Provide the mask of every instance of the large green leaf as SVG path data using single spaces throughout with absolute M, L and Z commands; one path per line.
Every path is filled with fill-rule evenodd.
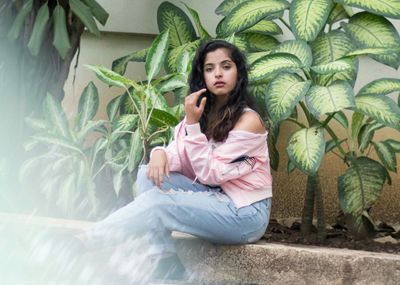
M 244 42 L 245 40 L 248 44 L 248 51 L 251 52 L 269 51 L 276 47 L 279 43 L 274 37 L 267 35 L 262 35 L 262 34 L 246 32 L 247 33 L 240 34 L 238 35 L 239 37 L 244 36 Z
M 341 20 L 349 18 L 351 16 L 342 5 L 338 4 L 335 4 L 335 6 L 333 10 L 331 12 L 327 20 L 327 23 L 331 25 Z
M 390 145 L 383 142 L 374 142 L 372 143 L 378 156 L 380 160 L 386 168 L 390 170 L 390 171 L 397 172 L 397 165 L 396 154 L 394 150 Z
M 268 128 L 268 136 L 267 141 L 270 160 L 270 165 L 273 170 L 278 171 L 279 161 L 280 156 L 277 147 L 277 143 L 279 135 L 280 129 L 280 125 L 279 123 L 275 124 L 273 122 L 269 121 Z
M 353 60 L 349 58 L 343 58 L 345 59 L 341 59 L 331 62 L 313 66 L 311 68 L 315 73 L 320 74 L 334 74 L 340 72 L 352 70 L 350 71 L 354 71 L 356 67 Z
M 331 0 L 293 0 L 290 7 L 289 14 L 289 18 L 292 29 L 297 39 L 301 39 L 305 41 L 312 41 L 316 38 L 319 33 L 323 28 L 333 7 L 333 4 Z
M 341 58 L 347 54 L 355 48 L 351 40 L 344 32 L 340 31 L 332 31 L 326 34 L 322 34 L 315 39 L 311 44 L 313 59 L 313 65 L 317 66 L 333 62 Z M 313 73 L 313 77 L 318 84 L 326 86 L 338 80 L 349 81 L 352 86 L 356 80 L 357 72 L 357 63 L 356 59 L 353 59 L 354 69 L 348 71 L 338 72 L 334 74 L 326 75 L 321 75 Z
M 310 128 L 304 128 L 294 133 L 290 136 L 288 141 L 287 152 L 290 159 L 299 169 L 308 175 L 312 175 L 317 172 L 323 158 L 325 149 L 325 142 L 323 134 L 323 129 L 318 127 L 312 127 Z
M 95 18 L 103 25 L 105 25 L 108 19 L 109 15 L 107 11 L 105 11 L 103 7 L 95 0 L 83 0 L 83 1 L 90 9 Z
M 273 78 L 268 87 L 265 98 L 266 106 L 269 114 L 273 122 L 279 122 L 289 117 L 293 110 L 296 104 L 304 97 L 308 90 L 311 84 L 311 81 L 304 82 L 301 77 L 293 74 L 283 73 Z
M 196 40 L 196 41 L 186 43 L 182 45 L 172 49 L 168 51 L 167 60 L 165 66 L 165 70 L 169 73 L 177 72 L 177 61 L 178 57 L 182 52 L 186 51 L 190 53 L 194 52 L 199 46 L 200 44 L 200 40 Z
M 268 55 L 261 58 L 256 61 L 251 65 L 249 73 L 249 79 L 254 82 L 262 80 L 277 74 L 280 72 L 297 72 L 303 66 L 299 59 L 295 56 L 291 54 L 285 53 L 275 53 L 277 54 Z
M 88 6 L 87 6 L 82 2 L 78 0 L 69 0 L 69 4 L 72 11 L 82 22 L 87 28 L 90 32 L 98 36 L 100 35 L 100 31 L 99 31 L 96 23 L 93 17 L 92 12 Z
M 112 70 L 117 73 L 121 75 L 125 74 L 128 63 L 129 62 L 145 62 L 148 50 L 149 49 L 141 49 L 143 50 L 136 51 L 128 55 L 121 57 L 117 59 L 112 62 Z
M 169 2 L 165 1 L 158 7 L 157 16 L 157 21 L 160 33 L 169 30 L 170 42 L 171 47 L 174 48 L 181 46 L 196 39 L 196 33 L 194 28 L 189 18 L 180 8 Z
M 78 113 L 76 126 L 78 130 L 81 130 L 89 120 L 93 119 L 97 112 L 99 105 L 99 97 L 97 88 L 92 81 L 85 87 L 85 88 L 80 98 L 78 108 Z
M 39 134 L 32 136 L 33 139 L 46 144 L 56 146 L 68 151 L 73 151 L 79 154 L 82 154 L 82 151 L 73 143 L 65 138 L 54 135 L 46 134 Z
M 400 37 L 396 29 L 393 24 L 383 17 L 368 13 L 369 12 L 361 12 L 351 17 L 349 23 L 344 25 L 345 30 L 351 37 L 359 48 L 367 48 L 380 47 L 395 48 L 400 46 Z M 397 69 L 400 64 L 400 53 L 391 53 L 393 54 L 381 55 L 371 55 L 372 58 L 384 64 Z
M 167 53 L 168 46 L 169 42 L 169 30 L 166 30 L 159 34 L 153 42 L 147 54 L 146 59 L 145 67 L 148 81 L 150 82 L 154 77 L 156 75 L 157 75 L 164 63 Z
M 59 53 L 62 58 L 64 59 L 71 47 L 68 33 L 66 23 L 66 17 L 64 9 L 61 5 L 57 5 L 54 10 L 53 13 L 54 28 L 53 30 L 54 36 L 53 40 L 53 44 Z
M 121 101 L 123 96 L 121 95 L 114 98 L 108 103 L 107 108 L 106 107 L 108 117 L 111 122 L 113 121 L 117 114 L 120 108 Z
M 310 67 L 312 62 L 312 53 L 310 48 L 307 44 L 307 43 L 301 40 L 289 40 L 282 43 L 274 49 L 273 48 L 272 53 L 289 53 L 295 55 L 302 63 L 304 68 L 305 67 Z
M 253 26 L 249 28 L 244 31 L 245 32 L 255 33 L 265 35 L 279 35 L 283 33 L 281 27 L 280 29 L 279 25 L 272 21 L 263 19 Z
M 373 81 L 364 86 L 358 93 L 357 95 L 386 95 L 396 91 L 400 91 L 400 79 L 392 78 L 382 78 Z
M 345 55 L 344 58 L 347 57 L 351 57 L 363 55 L 369 55 L 367 56 L 376 55 L 386 55 L 395 53 L 400 51 L 400 47 L 371 47 L 369 48 L 363 48 L 355 49 Z
M 253 99 L 255 105 L 260 107 L 258 111 L 260 112 L 261 117 L 265 119 L 268 117 L 268 113 L 267 108 L 262 107 L 260 106 L 265 106 L 266 99 L 265 99 L 267 91 L 268 86 L 268 82 L 263 84 L 256 84 L 250 85 L 250 90 L 249 88 L 251 98 Z
M 107 121 L 103 120 L 99 120 L 97 121 L 88 121 L 84 126 L 79 132 L 77 136 L 77 143 L 80 145 L 82 145 L 85 141 L 90 132 L 94 131 L 98 131 L 102 128 L 104 128 L 104 126 Z
M 247 62 L 250 66 L 251 65 L 257 60 L 271 53 L 270 51 L 263 51 L 261 52 L 247 53 L 246 56 Z
M 227 16 L 235 7 L 244 2 L 248 1 L 250 0 L 225 0 L 216 8 L 215 13 L 219 15 Z
M 338 177 L 338 189 L 340 206 L 344 213 L 351 214 L 357 218 L 359 224 L 361 224 L 361 216 L 364 210 L 368 209 L 378 198 L 385 182 L 386 176 L 384 167 L 382 165 L 375 161 L 366 157 L 360 157 L 352 161 L 351 165 L 344 174 Z
M 400 109 L 393 100 L 385 96 L 365 95 L 361 96 L 357 96 L 355 100 L 356 106 L 357 111 L 366 115 L 385 125 L 396 129 L 400 129 Z
M 196 10 L 193 9 L 188 6 L 189 5 L 184 4 L 190 13 L 195 23 L 199 36 L 203 39 L 207 39 L 211 38 L 211 37 L 207 31 L 205 29 L 201 23 L 200 18 Z
M 176 126 L 179 122 L 178 118 L 165 111 L 158 109 L 153 109 L 153 111 L 150 118 L 150 124 L 159 127 L 171 126 L 172 127 Z
M 360 130 L 362 126 L 365 116 L 365 115 L 359 112 L 354 112 L 352 116 L 352 117 L 351 136 L 354 141 L 358 136 Z
M 136 83 L 121 75 L 102 66 L 87 65 L 83 65 L 87 68 L 95 72 L 97 78 L 107 85 L 125 88 L 129 86 L 133 86 L 137 87 Z
M 137 125 L 139 121 L 139 116 L 136 114 L 127 114 L 119 117 L 113 122 L 113 126 L 114 132 L 118 133 L 121 132 L 126 132 L 136 128 Z
M 17 16 L 12 25 L 7 35 L 9 39 L 13 41 L 13 40 L 17 39 L 24 24 L 26 18 L 30 11 L 32 10 L 33 0 L 29 0 L 24 3 L 24 4 L 19 11 Z
M 49 11 L 48 6 L 46 1 L 40 8 L 37 13 L 37 14 L 30 39 L 27 45 L 32 55 L 36 56 L 38 55 L 44 38 L 46 27 L 48 23 L 49 19 Z
M 45 117 L 48 124 L 51 124 L 53 130 L 58 134 L 65 138 L 69 138 L 70 134 L 69 130 L 68 123 L 65 113 L 62 108 L 61 102 L 54 98 L 51 94 L 47 93 L 46 97 L 44 98 L 43 105 L 43 112 Z
M 323 86 L 319 86 L 315 85 L 310 88 L 306 96 L 306 101 L 309 108 L 312 114 L 314 114 L 317 118 L 324 114 L 336 112 L 346 108 L 351 108 L 355 106 L 354 98 L 354 94 L 351 86 L 346 82 L 338 82 L 340 83 L 335 83 L 327 87 Z
M 355 7 L 368 11 L 372 13 L 382 15 L 391 18 L 400 19 L 400 2 L 397 0 L 335 0 L 336 2 Z
M 140 135 L 140 132 L 138 128 L 131 136 L 130 147 L 129 157 L 128 164 L 128 171 L 131 172 L 139 165 L 143 157 L 143 141 Z
M 391 148 L 396 152 L 400 152 L 400 142 L 393 139 L 389 139 L 382 142 L 385 144 L 390 145 Z
M 181 74 L 179 74 L 174 76 L 165 82 L 162 83 L 160 87 L 159 85 L 159 91 L 162 93 L 170 92 L 171 91 L 187 86 L 187 84 L 185 76 Z
M 242 31 L 252 26 L 268 16 L 269 15 L 282 11 L 289 7 L 289 3 L 284 0 L 271 0 L 267 1 L 263 0 L 255 0 L 251 1 L 247 1 L 236 6 L 226 18 L 223 22 L 221 28 L 225 36 L 233 33 Z
M 367 123 L 363 125 L 359 131 L 358 136 L 358 140 L 359 150 L 363 153 L 367 148 L 370 144 L 373 139 L 376 130 L 378 130 L 384 127 L 385 126 L 381 124 L 376 122 L 371 124 Z
M 346 115 L 341 111 L 337 111 L 339 112 L 336 112 L 333 118 L 338 122 L 346 129 L 347 129 L 349 125 Z

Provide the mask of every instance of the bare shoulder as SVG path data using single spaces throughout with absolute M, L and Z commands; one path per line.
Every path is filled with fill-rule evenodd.
M 241 130 L 259 134 L 262 134 L 266 132 L 265 127 L 260 117 L 256 112 L 252 111 L 245 111 L 241 116 L 236 124 L 234 128 L 234 130 Z

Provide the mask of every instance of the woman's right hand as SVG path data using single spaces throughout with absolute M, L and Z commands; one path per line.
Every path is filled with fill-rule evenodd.
M 164 179 L 165 175 L 169 177 L 169 170 L 168 161 L 166 153 L 163 149 L 158 149 L 154 151 L 148 164 L 147 175 L 147 176 L 156 186 L 160 187 L 160 186 Z

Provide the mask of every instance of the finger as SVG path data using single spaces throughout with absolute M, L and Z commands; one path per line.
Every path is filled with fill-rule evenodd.
M 168 178 L 170 174 L 170 171 L 168 163 L 166 163 L 165 166 L 165 172 L 167 176 Z
M 164 179 L 164 167 L 159 167 L 159 173 L 158 171 L 159 175 L 159 181 L 160 185 L 163 183 Z
M 202 99 L 199 106 L 199 110 L 202 112 L 203 112 L 206 104 L 207 98 L 206 97 L 202 98 Z
M 159 187 L 160 185 L 159 181 L 159 177 L 158 168 L 155 168 L 154 171 L 154 184 Z
M 198 100 L 196 99 L 202 94 L 206 92 L 208 90 L 205 88 L 201 89 L 198 91 L 194 92 L 190 95 L 194 100 Z

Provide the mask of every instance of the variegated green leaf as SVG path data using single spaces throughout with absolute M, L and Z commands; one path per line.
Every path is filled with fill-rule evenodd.
M 137 125 L 139 120 L 139 116 L 136 114 L 127 114 L 119 117 L 113 122 L 113 126 L 114 132 L 124 132 L 129 131 L 135 128 L 136 128 Z
M 159 31 L 162 32 L 169 30 L 170 41 L 170 45 L 173 49 L 183 45 L 193 41 L 196 39 L 196 33 L 192 24 L 189 18 L 180 8 L 169 2 L 165 1 L 158 7 L 157 16 L 157 20 Z
M 47 2 L 45 2 L 40 8 L 37 13 L 37 14 L 31 35 L 30 39 L 27 45 L 32 55 L 37 56 L 39 53 L 44 38 L 46 27 L 48 23 L 49 19 L 49 11 Z
M 140 135 L 140 132 L 138 128 L 131 136 L 130 147 L 129 157 L 128 164 L 128 171 L 131 172 L 139 165 L 142 160 L 143 156 L 143 141 Z
M 396 152 L 400 152 L 400 142 L 393 139 L 389 139 L 382 142 L 387 145 L 388 145 Z
M 356 106 L 357 111 L 366 115 L 385 125 L 396 129 L 400 129 L 400 109 L 393 100 L 385 96 L 365 95 L 361 96 L 357 96 L 355 100 Z
M 103 7 L 95 0 L 83 0 L 84 2 L 90 9 L 95 18 L 104 26 L 106 23 L 108 19 L 109 15 L 107 11 L 105 11 Z
M 303 66 L 307 68 L 311 66 L 312 60 L 312 55 L 311 50 L 307 43 L 301 40 L 289 40 L 282 43 L 274 49 L 273 49 L 272 53 L 289 53 L 294 55 L 302 62 Z
M 285 53 L 275 53 L 277 54 L 268 55 L 259 59 L 252 64 L 250 68 L 249 75 L 249 79 L 254 82 L 262 80 L 272 76 L 280 72 L 297 72 L 303 66 L 299 59 L 295 56 L 291 54 Z
M 267 141 L 270 160 L 270 165 L 273 170 L 277 171 L 278 169 L 279 163 L 279 159 L 280 157 L 279 152 L 277 148 L 277 142 L 279 135 L 280 129 L 280 125 L 279 123 L 275 124 L 273 122 L 269 121 L 268 128 L 269 131 Z
M 306 41 L 313 41 L 324 27 L 333 6 L 333 2 L 330 0 L 293 0 L 290 7 L 289 14 L 289 18 L 292 29 L 297 39 L 300 39 Z
M 270 51 L 264 51 L 262 52 L 258 52 L 250 53 L 246 54 L 247 63 L 250 65 L 252 65 L 254 62 L 262 57 L 266 56 L 266 55 L 270 54 Z
M 346 129 L 347 129 L 349 125 L 346 115 L 341 111 L 337 111 L 339 112 L 336 112 L 333 118 L 338 122 Z
M 254 104 L 256 104 L 256 106 L 265 106 L 265 98 L 268 86 L 268 82 L 263 84 L 258 84 L 250 85 L 250 90 L 249 90 L 251 98 L 253 99 Z M 268 114 L 267 108 L 262 108 L 260 107 L 258 111 L 259 111 L 262 118 L 267 118 Z
M 17 39 L 21 31 L 21 30 L 24 25 L 25 20 L 27 16 L 31 11 L 32 10 L 33 0 L 27 0 L 29 1 L 25 1 L 25 2 L 19 11 L 17 16 L 14 21 L 8 33 L 7 37 L 11 40 L 13 41 Z
M 176 126 L 179 122 L 178 118 L 165 111 L 158 109 L 153 109 L 152 116 L 151 114 L 150 120 L 150 124 L 159 127 L 171 126 L 172 127 Z
M 327 23 L 331 25 L 341 20 L 349 18 L 352 15 L 349 15 L 342 5 L 338 4 L 335 4 L 335 6 L 333 10 L 331 12 L 328 18 Z
M 364 86 L 358 93 L 357 95 L 386 95 L 396 91 L 400 91 L 400 79 L 392 78 L 382 78 L 373 81 Z
M 40 119 L 28 117 L 25 117 L 24 120 L 27 125 L 34 130 L 38 131 L 42 131 L 48 127 L 46 121 Z
M 225 38 L 226 41 L 233 44 L 237 47 L 238 47 L 241 52 L 246 53 L 250 50 L 250 44 L 248 41 L 248 40 L 245 35 L 239 34 L 232 34 L 229 38 Z
M 265 35 L 279 35 L 283 33 L 281 28 L 275 22 L 263 19 L 253 26 L 245 30 L 244 32 L 249 33 L 255 33 Z
M 251 52 L 267 51 L 271 50 L 276 47 L 279 43 L 275 38 L 271 36 L 254 33 L 246 33 L 248 32 L 242 34 L 241 33 L 239 37 L 243 35 L 244 36 L 244 40 L 248 43 L 248 51 Z
M 351 214 L 356 217 L 360 227 L 362 222 L 361 217 L 364 210 L 368 209 L 377 199 L 381 192 L 386 179 L 385 169 L 382 165 L 375 161 L 366 157 L 359 157 L 351 163 L 351 165 L 344 174 L 338 177 L 338 187 L 340 207 L 345 214 Z
M 273 122 L 277 123 L 289 117 L 293 109 L 298 102 L 304 97 L 308 90 L 311 84 L 311 81 L 304 82 L 301 77 L 293 74 L 283 73 L 273 78 L 268 87 L 266 94 L 266 106 L 269 114 Z
M 123 76 L 102 66 L 87 65 L 83 65 L 87 68 L 95 72 L 97 78 L 107 85 L 120 87 L 125 88 L 132 85 L 136 85 L 134 82 Z
M 188 6 L 189 5 L 184 4 L 190 13 L 195 23 L 200 38 L 205 39 L 210 39 L 211 37 L 207 31 L 205 29 L 201 23 L 200 18 L 197 12 L 198 11 L 196 11 Z
M 263 0 L 254 0 L 250 1 L 247 1 L 236 6 L 226 17 L 222 24 L 221 28 L 225 36 L 233 33 L 242 31 L 252 26 L 268 16 L 269 15 L 282 11 L 289 7 L 289 3 L 284 0 L 271 0 L 267 1 Z
M 400 46 L 399 48 L 393 47 L 376 47 L 372 48 L 365 48 L 355 49 L 345 55 L 344 57 L 352 57 L 362 55 L 389 55 L 400 51 Z
M 372 142 L 372 143 L 377 154 L 380 160 L 385 167 L 389 170 L 395 172 L 397 172 L 397 165 L 396 154 L 395 152 L 389 144 L 385 144 L 384 142 Z
M 51 124 L 53 130 L 58 134 L 65 138 L 69 138 L 70 135 L 67 118 L 61 106 L 61 102 L 54 98 L 51 94 L 47 93 L 46 97 L 44 98 L 43 105 L 43 112 L 45 116 L 47 123 Z
M 384 125 L 375 122 L 375 123 L 363 125 L 359 131 L 358 136 L 358 143 L 360 151 L 363 153 L 367 148 L 371 142 L 374 136 L 376 130 L 378 130 L 384 127 Z
M 355 106 L 353 88 L 346 82 L 340 82 L 331 85 L 327 87 L 323 86 L 312 86 L 309 90 L 306 96 L 306 101 L 311 113 L 315 115 L 317 118 L 324 114 L 336 112 L 346 108 L 352 108 Z
M 395 48 L 400 46 L 400 37 L 396 29 L 393 24 L 383 17 L 371 14 L 367 12 L 361 12 L 351 17 L 349 23 L 344 25 L 345 30 L 351 37 L 359 48 L 391 47 Z M 394 54 L 378 55 L 371 55 L 372 58 L 384 64 L 397 69 L 400 64 L 400 53 L 392 53 Z
M 80 144 L 84 143 L 87 137 L 90 132 L 95 131 L 100 128 L 104 126 L 104 124 L 108 121 L 103 120 L 100 120 L 96 121 L 88 121 L 85 125 L 79 132 L 77 136 L 77 143 Z
M 92 81 L 85 87 L 85 88 L 80 98 L 78 108 L 78 113 L 76 126 L 78 130 L 81 130 L 89 120 L 93 119 L 97 112 L 99 105 L 99 100 L 98 91 L 96 87 Z
M 141 49 L 143 50 L 136 51 L 126 56 L 124 56 L 113 61 L 112 66 L 112 71 L 113 71 L 121 75 L 125 74 L 128 63 L 129 62 L 145 62 L 148 50 L 149 49 Z
M 100 35 L 100 32 L 94 19 L 91 11 L 89 7 L 87 6 L 82 2 L 78 0 L 69 0 L 69 4 L 72 12 L 78 17 L 87 28 L 90 32 L 98 36 Z
M 353 70 L 355 69 L 354 61 L 352 59 L 346 58 L 345 59 L 341 59 L 331 62 L 313 66 L 311 68 L 315 73 L 322 74 L 329 74 L 346 71 Z
M 114 191 L 118 197 L 120 192 L 122 188 L 123 178 L 124 171 L 125 171 L 128 165 L 126 164 L 122 165 L 114 164 L 113 169 L 113 181 Z
M 187 86 L 187 84 L 186 79 L 184 75 L 179 74 L 174 76 L 173 77 L 165 82 L 163 82 L 159 88 L 159 91 L 162 93 L 170 92 L 171 91 Z
M 316 173 L 321 163 L 322 159 L 324 155 L 325 147 L 325 142 L 322 129 L 317 127 L 313 127 L 309 128 L 304 128 L 294 133 L 290 136 L 288 141 L 287 152 L 290 159 L 300 170 L 309 175 L 312 175 Z
M 353 140 L 357 138 L 360 130 L 362 126 L 364 119 L 365 115 L 359 112 L 354 112 L 352 116 L 352 123 L 351 130 L 352 138 Z
M 146 57 L 145 69 L 146 69 L 147 78 L 149 82 L 153 79 L 155 75 L 157 75 L 164 63 L 167 53 L 168 46 L 169 42 L 169 30 L 166 30 L 157 36 L 149 50 Z
M 332 31 L 326 34 L 322 34 L 315 39 L 311 44 L 313 59 L 313 65 L 320 65 L 336 61 L 344 56 L 354 49 L 354 46 L 351 40 L 344 32 L 335 30 L 337 31 Z M 353 63 L 355 68 L 349 71 L 339 72 L 333 75 L 320 75 L 313 73 L 313 77 L 316 83 L 320 85 L 326 86 L 338 80 L 350 81 L 348 82 L 353 86 L 356 79 L 357 73 L 357 62 L 354 58 Z
M 216 8 L 215 13 L 219 15 L 227 16 L 235 7 L 244 2 L 248 1 L 250 0 L 225 0 Z
M 60 5 L 56 4 L 58 5 L 54 8 L 53 15 L 53 27 L 54 25 L 53 33 L 54 35 L 53 40 L 53 44 L 54 46 L 57 50 L 62 58 L 64 59 L 66 56 L 71 47 L 68 33 L 66 23 L 66 17 L 64 8 Z
M 33 139 L 45 144 L 52 145 L 59 147 L 60 147 L 65 150 L 71 151 L 71 150 L 79 154 L 82 154 L 82 152 L 75 144 L 68 140 L 62 137 L 57 136 L 48 134 L 39 134 L 32 136 Z
M 335 0 L 336 2 L 355 7 L 368 11 L 372 13 L 382 15 L 391 18 L 400 19 L 400 2 L 397 0 L 380 0 L 378 1 L 374 0 Z
M 113 121 L 116 115 L 120 108 L 121 101 L 123 96 L 121 95 L 114 98 L 108 103 L 107 108 L 106 107 L 108 117 L 111 122 Z
M 194 55 L 195 57 L 195 52 L 191 52 L 184 50 L 182 50 L 178 55 L 176 61 L 176 66 L 177 72 L 182 74 L 186 76 L 186 78 L 188 77 L 191 71 L 191 66 L 193 61 Z
M 167 59 L 165 65 L 165 70 L 169 73 L 177 72 L 177 60 L 179 55 L 184 51 L 186 51 L 190 53 L 194 52 L 199 46 L 200 44 L 200 40 L 196 40 L 196 41 L 186 43 L 181 46 L 172 49 L 168 52 Z

